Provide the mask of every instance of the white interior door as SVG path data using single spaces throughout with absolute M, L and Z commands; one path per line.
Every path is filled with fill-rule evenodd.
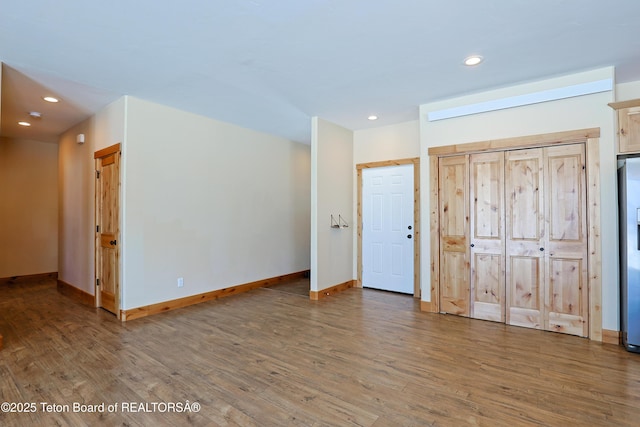
M 410 294 L 414 294 L 414 229 L 414 171 L 413 164 L 363 169 L 362 178 L 362 286 L 366 287 Z

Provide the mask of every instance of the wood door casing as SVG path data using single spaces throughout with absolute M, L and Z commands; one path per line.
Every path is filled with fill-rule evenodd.
M 119 301 L 120 297 L 119 276 L 119 197 L 120 175 L 120 154 L 118 145 L 118 151 L 109 153 L 96 158 L 96 285 L 97 305 L 115 314 L 119 319 Z
M 357 286 L 362 287 L 362 260 L 363 256 L 362 243 L 362 232 L 363 228 L 362 223 L 362 188 L 363 190 L 362 178 L 364 169 L 392 166 L 397 165 L 412 164 L 414 172 L 414 191 L 413 206 L 414 212 L 413 216 L 414 220 L 413 228 L 414 254 L 414 298 L 421 298 L 421 248 L 420 201 L 421 197 L 420 192 L 420 158 L 406 158 L 356 164 L 357 198 L 357 262 Z
M 543 180 L 544 164 L 542 149 L 511 150 L 505 153 L 506 235 L 506 324 L 539 329 L 544 328 L 544 238 L 545 234 L 544 211 L 544 184 Z
M 469 190 L 471 215 L 470 220 L 470 286 L 471 298 L 470 316 L 479 319 L 501 322 L 505 321 L 505 308 L 504 215 L 504 152 L 492 152 L 471 155 L 469 160 L 470 170 L 469 175 L 470 181 Z
M 470 313 L 469 256 L 468 236 L 469 232 L 469 206 L 468 199 L 469 189 L 468 169 L 469 155 L 446 157 L 439 160 L 439 200 L 440 234 L 440 311 L 468 317 Z
M 548 232 L 545 240 L 546 274 L 545 312 L 544 329 L 582 336 L 588 336 L 588 292 L 586 202 L 585 150 L 582 143 L 562 146 L 545 148 L 545 175 L 547 191 L 545 193 L 545 214 Z

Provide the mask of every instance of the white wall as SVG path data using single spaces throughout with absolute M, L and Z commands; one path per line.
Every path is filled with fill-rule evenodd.
M 1 103 L 2 97 L 2 74 L 3 64 L 1 60 L 0 61 L 0 132 L 1 134 L 2 126 L 2 101 Z
M 122 309 L 129 309 L 309 269 L 310 207 L 310 150 L 308 146 L 128 96 L 125 159 L 125 182 L 123 226 L 124 268 Z M 177 277 L 184 277 L 184 288 L 177 288 Z
M 390 160 L 420 157 L 420 129 L 418 120 L 398 124 L 369 129 L 354 131 L 353 155 L 354 159 L 354 172 L 356 164 Z
M 429 225 L 429 172 L 428 151 L 429 147 L 572 130 L 588 128 L 600 128 L 601 135 L 600 139 L 602 252 L 603 329 L 618 330 L 619 308 L 617 253 L 616 162 L 614 143 L 614 111 L 606 105 L 614 100 L 612 91 L 515 108 L 432 122 L 427 122 L 427 112 L 550 89 L 613 77 L 613 67 L 589 72 L 542 81 L 424 105 L 420 107 L 422 173 L 421 178 L 422 197 L 421 212 L 423 226 Z M 428 301 L 430 297 L 430 256 L 428 250 L 423 250 L 422 275 L 422 299 Z M 425 249 L 429 247 L 429 233 L 422 233 L 422 245 Z
M 354 279 L 353 268 L 353 234 L 355 230 L 353 207 L 353 132 L 327 121 L 314 117 L 312 123 L 311 159 L 312 163 L 311 200 L 311 290 L 316 292 Z M 331 228 L 331 214 L 337 219 L 339 214 L 347 221 L 349 228 Z
M 616 92 L 615 101 L 623 101 L 635 99 L 640 99 L 640 81 L 635 81 L 616 85 Z
M 57 183 L 58 157 L 58 145 L 49 143 L 0 137 L 0 278 L 54 272 L 58 271 L 58 187 Z
M 356 165 L 364 163 L 420 157 L 420 128 L 418 120 L 375 128 L 354 131 L 353 156 L 354 163 L 352 167 L 353 175 L 353 203 L 354 221 L 357 221 L 357 193 L 358 195 Z M 353 236 L 353 275 L 357 278 L 357 231 L 354 223 Z
M 58 248 L 59 258 L 58 265 L 59 279 L 92 295 L 95 294 L 94 278 L 95 198 L 95 169 L 94 152 L 98 150 L 124 141 L 126 99 L 123 97 L 109 105 L 92 117 L 64 132 L 59 140 L 58 171 L 59 201 L 59 237 Z M 85 134 L 85 144 L 77 144 L 76 136 L 80 133 Z

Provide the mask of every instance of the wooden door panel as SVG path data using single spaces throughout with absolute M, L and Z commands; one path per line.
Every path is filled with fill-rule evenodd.
M 489 153 L 489 155 L 473 155 L 470 160 L 471 168 L 470 176 L 472 180 L 471 189 L 473 209 L 473 239 L 485 238 L 494 239 L 500 239 L 502 234 L 502 228 L 501 224 L 503 205 L 503 153 Z
M 460 252 L 446 252 L 443 257 L 442 262 L 443 271 L 442 282 L 443 285 L 441 289 L 442 301 L 441 311 L 448 313 L 466 316 L 469 310 L 468 266 L 465 254 Z
M 544 324 L 544 268 L 543 264 L 545 227 L 543 198 L 544 188 L 543 174 L 544 170 L 543 149 L 531 149 L 506 152 L 505 160 L 506 230 L 506 322 L 509 324 L 534 328 L 542 328 Z
M 543 291 L 541 288 L 543 285 L 543 274 L 544 270 L 541 257 L 534 257 L 524 253 L 524 256 L 513 256 L 509 258 L 508 263 L 509 278 L 511 285 L 508 305 L 509 309 L 508 312 L 509 324 L 517 326 L 539 329 L 543 328 Z
M 541 313 L 539 310 L 516 308 L 512 307 L 509 312 L 509 316 L 510 320 L 509 325 L 524 327 L 536 329 L 542 329 L 543 323 Z
M 443 164 L 441 180 L 442 222 L 442 226 L 443 236 L 466 236 L 468 220 L 467 207 L 467 170 L 466 162 L 461 162 L 455 163 L 452 161 L 458 159 L 443 159 Z
M 542 169 L 542 165 L 541 158 L 533 153 L 535 157 L 531 158 L 519 159 L 515 155 L 511 155 L 510 168 L 510 179 L 511 213 L 510 218 L 510 237 L 515 240 L 528 240 L 537 241 L 541 238 L 542 232 L 540 225 L 539 217 L 542 213 L 540 184 L 542 183 L 541 175 Z M 526 150 L 528 152 L 539 150 Z
M 457 156 L 439 159 L 439 199 L 440 235 L 440 311 L 469 317 L 469 304 L 470 300 L 468 236 L 469 230 L 468 222 L 469 218 L 468 197 L 468 156 Z
M 501 279 L 500 281 L 501 271 L 501 261 L 502 255 L 480 254 L 475 254 L 474 259 L 475 268 L 474 273 L 474 278 L 478 284 L 476 287 L 475 302 L 499 304 L 501 300 L 500 289 Z
M 472 279 L 474 292 L 473 299 L 473 312 L 472 317 L 479 319 L 501 322 L 504 322 L 504 271 L 503 266 L 504 254 L 497 254 L 477 253 L 472 255 Z
M 540 310 L 542 306 L 541 295 L 541 284 L 542 279 L 541 277 L 542 267 L 540 258 L 530 257 L 511 257 L 510 262 L 511 278 L 513 282 L 513 286 L 511 294 L 510 305 L 512 307 Z
M 102 253 L 103 253 L 101 263 L 101 280 L 100 284 L 102 296 L 106 298 L 105 295 L 110 295 L 112 300 L 116 290 L 115 281 L 114 269 L 115 259 L 115 251 L 111 250 L 103 250 Z
M 109 154 L 96 158 L 96 167 L 97 173 L 96 182 L 96 256 L 97 302 L 99 306 L 119 316 L 119 253 L 118 249 L 119 231 L 119 162 L 120 154 L 118 150 Z
M 585 336 L 584 331 L 587 326 L 585 323 L 587 321 L 580 317 L 554 312 L 550 312 L 548 315 L 548 321 L 549 325 L 546 329 L 551 331 L 574 335 L 581 336 Z
M 580 291 L 584 285 L 582 275 L 582 259 L 563 259 L 555 258 L 550 260 L 550 268 L 549 294 L 551 298 L 549 305 L 550 311 L 568 314 L 577 316 L 581 315 L 584 303 Z
M 116 276 L 117 270 L 116 259 L 116 251 L 114 245 L 110 243 L 115 240 L 115 234 L 101 234 L 100 267 L 99 276 L 100 280 L 100 284 L 101 306 L 112 313 L 116 313 L 115 296 L 117 289 Z
M 479 319 L 504 322 L 505 316 L 504 306 L 505 284 L 504 251 L 505 247 L 504 236 L 504 152 L 496 152 L 470 155 L 470 170 L 470 235 L 471 299 L 470 316 Z
M 102 252 L 101 267 L 101 283 L 100 281 L 101 291 L 104 293 L 110 294 L 114 294 L 116 289 L 115 284 L 115 276 L 114 272 L 115 266 L 115 250 L 111 249 L 103 248 Z
M 545 168 L 546 185 L 549 189 L 545 202 L 549 233 L 545 249 L 547 260 L 547 277 L 545 301 L 545 329 L 582 336 L 588 336 L 588 292 L 586 210 L 586 195 L 585 156 L 583 143 L 545 148 L 546 163 Z
M 549 241 L 577 241 L 581 243 L 584 238 L 582 225 L 584 212 L 583 206 L 584 199 L 580 181 L 576 179 L 580 174 L 582 164 L 579 153 L 565 156 L 552 156 L 548 158 L 549 174 L 548 173 L 549 182 L 548 189 L 550 198 L 549 211 Z
M 118 194 L 115 155 L 115 154 L 99 160 L 101 161 L 100 179 L 102 179 L 100 187 L 101 209 L 99 212 L 99 222 L 102 233 L 115 233 L 117 224 L 117 202 Z

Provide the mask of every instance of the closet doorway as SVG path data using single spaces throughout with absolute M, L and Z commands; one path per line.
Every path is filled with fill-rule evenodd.
M 431 213 L 431 247 L 432 277 L 431 310 L 532 328 L 548 330 L 602 340 L 600 261 L 599 169 L 598 152 L 599 128 L 576 131 L 458 145 L 454 147 L 437 147 L 430 149 Z

